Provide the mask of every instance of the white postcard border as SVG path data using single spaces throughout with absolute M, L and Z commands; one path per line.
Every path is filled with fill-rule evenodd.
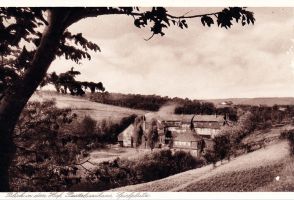
M 211 199 L 228 200 L 234 199 L 247 200 L 260 199 L 265 200 L 280 199 L 287 200 L 294 199 L 294 192 L 245 192 L 247 193 L 239 192 L 52 192 L 23 192 L 1 193 L 0 191 L 0 200 L 5 199 L 93 199 L 110 200 L 114 199 L 119 200 L 141 200 L 158 199 L 163 200 L 168 199 L 172 200 L 174 199 L 189 200 L 194 199 L 213 200 Z M 72 0 L 68 1 L 58 0 L 0 0 L 0 6 L 11 7 L 32 6 L 36 7 L 41 6 L 41 7 L 78 6 L 137 6 L 147 7 L 154 6 L 183 7 L 222 7 L 235 6 L 258 7 L 294 7 L 294 0 L 82 0 Z

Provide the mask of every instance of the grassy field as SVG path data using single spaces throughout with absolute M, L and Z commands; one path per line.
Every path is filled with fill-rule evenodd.
M 257 188 L 255 191 L 274 192 L 293 192 L 294 190 L 294 158 L 292 157 L 293 158 L 288 158 L 284 159 L 283 166 L 279 173 L 279 180 L 273 181 L 266 185 L 262 187 Z
M 55 92 L 38 92 L 31 97 L 30 101 L 42 101 L 46 100 L 55 99 L 57 107 L 64 108 L 69 107 L 77 114 L 79 118 L 83 118 L 86 114 L 90 116 L 99 122 L 104 119 L 110 119 L 115 122 L 116 122 L 125 117 L 129 116 L 133 114 L 142 115 L 146 113 L 146 111 L 126 108 L 98 103 L 90 101 L 82 97 L 73 96 L 69 95 L 65 95 L 59 94 Z
M 194 192 L 192 191 L 203 192 L 245 192 L 254 191 L 256 188 L 264 186 L 274 181 L 276 176 L 280 173 L 283 167 L 283 163 L 272 165 L 258 167 L 248 170 L 237 171 L 225 173 L 201 180 L 196 183 L 188 185 L 188 186 L 177 191 Z
M 285 140 L 269 146 L 265 148 L 238 157 L 229 162 L 225 160 L 224 164 L 218 163 L 216 169 L 211 165 L 206 166 L 201 168 L 192 170 L 163 179 L 147 183 L 130 186 L 114 189 L 114 191 L 152 191 L 156 192 L 163 191 L 191 191 L 195 192 L 202 191 L 253 191 L 264 186 L 264 190 L 275 190 L 268 185 L 273 184 L 277 176 L 288 176 L 288 174 L 282 175 L 282 174 L 292 170 L 293 172 L 293 165 L 288 171 L 284 171 L 290 166 L 288 165 L 289 153 L 288 144 Z M 294 181 L 292 178 L 292 184 Z

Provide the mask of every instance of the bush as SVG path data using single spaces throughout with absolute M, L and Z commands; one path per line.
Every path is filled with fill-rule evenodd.
M 172 167 L 174 164 L 174 160 L 172 154 L 170 150 L 163 150 L 161 151 L 155 152 L 152 154 L 144 156 L 143 159 L 139 160 L 135 165 L 134 167 L 134 171 L 136 171 L 137 178 L 144 181 L 144 182 L 158 179 L 166 177 L 173 173 Z
M 87 115 L 83 118 L 83 119 L 80 124 L 80 127 L 78 127 L 79 132 L 82 134 L 88 135 L 93 134 L 96 132 L 96 127 L 97 121 L 91 117 Z
M 202 156 L 205 158 L 206 162 L 206 164 L 211 164 L 211 163 L 215 165 L 217 161 L 217 157 L 215 153 L 213 152 L 215 151 L 206 151 L 204 155 Z
M 186 171 L 192 169 L 196 167 L 200 167 L 204 165 L 204 164 L 203 160 L 196 159 L 189 153 L 187 153 L 183 151 L 176 151 L 174 155 L 173 156 L 174 165 L 170 167 L 172 167 L 174 171 L 174 173 L 177 173 L 181 171 Z

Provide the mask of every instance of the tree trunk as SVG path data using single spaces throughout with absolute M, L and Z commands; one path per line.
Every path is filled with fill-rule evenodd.
M 10 191 L 9 182 L 9 168 L 15 153 L 15 146 L 12 137 L 13 131 L 22 110 L 31 96 L 44 78 L 49 67 L 55 56 L 56 51 L 60 41 L 60 38 L 65 28 L 64 23 L 65 14 L 64 10 L 58 9 L 53 9 L 48 12 L 48 22 L 49 24 L 44 31 L 41 41 L 34 56 L 31 66 L 27 71 L 22 79 L 6 92 L 0 103 L 0 192 L 5 192 Z

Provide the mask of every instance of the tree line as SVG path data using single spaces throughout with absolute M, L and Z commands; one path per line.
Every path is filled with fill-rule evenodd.
M 158 95 L 148 95 L 132 94 L 128 94 L 110 93 L 107 92 L 103 93 L 98 93 L 91 95 L 90 100 L 100 103 L 118 106 L 123 107 L 153 111 L 158 111 L 160 108 L 162 106 L 172 99 L 168 98 L 170 97 L 162 97 Z
M 194 114 L 213 115 L 217 114 L 218 115 L 223 115 L 228 116 L 230 120 L 235 121 L 237 120 L 237 114 L 236 109 L 231 107 L 217 108 L 213 103 L 209 102 L 202 101 L 196 100 L 191 100 L 187 98 L 183 99 L 178 97 L 172 98 L 166 96 L 164 97 L 157 95 L 149 95 L 131 94 L 111 93 L 105 92 L 103 93 L 96 93 L 91 95 L 90 100 L 93 101 L 105 104 L 113 105 L 122 107 L 126 107 L 134 109 L 139 109 L 151 111 L 159 111 L 160 108 L 167 103 L 174 103 L 177 105 L 174 112 L 176 114 Z

